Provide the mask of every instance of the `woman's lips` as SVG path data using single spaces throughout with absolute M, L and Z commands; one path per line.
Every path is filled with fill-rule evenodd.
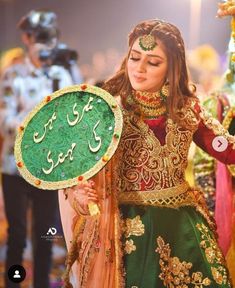
M 134 75 L 134 78 L 136 82 L 142 82 L 146 80 L 146 78 L 141 76 Z

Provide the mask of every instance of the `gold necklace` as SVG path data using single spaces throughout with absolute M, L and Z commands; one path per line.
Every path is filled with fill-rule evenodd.
M 167 113 L 166 104 L 166 98 L 167 96 L 165 95 L 160 91 L 152 93 L 150 92 L 145 92 L 135 91 L 135 89 L 132 93 L 132 104 L 137 105 L 140 113 L 142 115 L 146 118 L 155 118 L 163 115 Z

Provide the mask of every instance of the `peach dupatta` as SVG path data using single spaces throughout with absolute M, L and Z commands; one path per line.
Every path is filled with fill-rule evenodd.
M 72 202 L 65 199 L 63 193 L 59 192 L 59 200 L 62 223 L 68 250 L 67 267 L 64 279 L 64 287 L 68 288 L 72 287 L 77 288 L 119 288 L 124 287 L 122 262 L 121 264 L 122 255 L 120 241 L 121 234 L 120 227 L 120 216 L 116 196 L 115 173 L 113 167 L 113 159 L 92 179 L 95 183 L 95 187 L 101 199 L 99 203 L 101 212 L 99 216 L 87 216 L 81 215 Z M 75 279 L 75 287 L 71 283 L 71 273 Z

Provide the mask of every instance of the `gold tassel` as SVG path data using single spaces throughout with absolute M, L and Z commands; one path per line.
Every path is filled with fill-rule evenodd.
M 73 288 L 73 287 L 70 281 L 70 272 L 73 265 L 78 258 L 79 252 L 81 245 L 78 244 L 78 238 L 84 227 L 85 222 L 85 218 L 81 216 L 80 216 L 76 224 L 75 230 L 72 241 L 70 249 L 66 258 L 66 269 L 63 276 L 62 277 L 63 282 L 64 280 L 63 287 L 64 288 Z

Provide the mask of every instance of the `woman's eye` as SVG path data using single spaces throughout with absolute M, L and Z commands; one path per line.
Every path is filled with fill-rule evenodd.
M 150 65 L 158 67 L 161 63 L 158 63 L 148 62 Z
M 132 57 L 131 55 L 130 60 L 137 61 L 141 59 L 137 57 Z

